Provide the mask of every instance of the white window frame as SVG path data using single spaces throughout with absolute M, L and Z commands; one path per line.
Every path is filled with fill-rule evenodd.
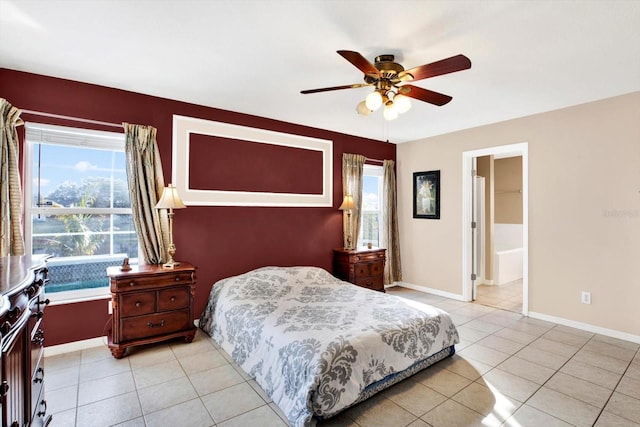
M 384 168 L 381 166 L 366 164 L 365 163 L 363 171 L 363 176 L 375 176 L 380 178 L 378 181 L 378 198 L 379 196 L 378 204 L 379 210 L 365 210 L 364 207 L 360 213 L 360 221 L 361 227 L 357 244 L 360 247 L 367 246 L 363 239 L 362 227 L 364 223 L 363 219 L 364 213 L 378 213 L 378 229 L 380 234 L 382 227 L 382 207 Z M 382 236 L 379 234 L 378 241 L 379 245 L 381 242 Z
M 33 215 L 39 213 L 46 214 L 61 214 L 61 208 L 34 207 L 32 201 L 34 182 L 34 171 L 32 167 L 34 156 L 34 145 L 40 143 L 55 145 L 74 146 L 125 152 L 125 137 L 123 133 L 93 130 L 28 122 L 25 125 L 25 144 L 23 164 L 24 176 L 24 210 L 25 254 L 31 254 L 33 249 L 32 244 L 32 236 L 33 232 L 32 221 Z M 102 287 L 58 292 L 46 294 L 51 301 L 52 305 L 99 299 L 110 298 L 110 290 L 108 285 Z M 64 213 L 73 214 L 132 214 L 132 208 L 64 208 Z M 90 256 L 91 259 L 102 260 L 111 259 L 115 256 L 122 257 L 116 254 Z M 85 257 L 60 257 L 59 259 L 79 259 Z M 136 263 L 138 259 L 132 259 L 131 263 Z

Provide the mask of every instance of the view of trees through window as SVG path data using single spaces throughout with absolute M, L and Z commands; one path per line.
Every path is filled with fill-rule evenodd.
M 30 241 L 32 254 L 49 254 L 56 257 L 99 256 L 122 254 L 131 257 L 137 257 L 138 243 L 132 219 L 125 167 L 125 156 L 123 144 L 117 149 L 106 149 L 98 144 L 96 148 L 89 148 L 88 144 L 78 145 L 76 136 L 66 144 L 33 143 L 31 147 L 31 185 L 32 203 L 29 210 L 32 219 L 27 237 Z

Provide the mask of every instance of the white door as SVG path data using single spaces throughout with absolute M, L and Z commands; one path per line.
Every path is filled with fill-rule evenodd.
M 474 171 L 472 187 L 472 222 L 471 220 L 472 235 L 472 300 L 477 300 L 477 284 L 483 280 L 485 263 L 485 218 L 485 178 L 477 176 Z

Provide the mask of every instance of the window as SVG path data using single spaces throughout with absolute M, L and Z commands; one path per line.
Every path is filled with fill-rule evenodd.
M 108 286 L 106 266 L 121 264 L 124 257 L 137 258 L 138 244 L 132 217 L 125 167 L 124 134 L 38 124 L 26 123 L 25 178 L 25 241 L 27 253 L 36 254 L 48 254 L 53 256 L 49 263 L 50 281 L 45 289 L 47 293 L 93 289 Z
M 382 217 L 382 199 L 383 177 L 383 170 L 382 166 L 365 165 L 363 173 L 362 207 L 361 218 L 361 227 L 359 235 L 358 247 L 365 246 L 370 243 L 375 247 L 379 247 L 381 238 L 380 234 Z

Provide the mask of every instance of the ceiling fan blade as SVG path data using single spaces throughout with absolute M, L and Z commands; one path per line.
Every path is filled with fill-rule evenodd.
M 361 83 L 357 84 L 355 84 L 339 86 L 322 88 L 316 89 L 304 90 L 300 92 L 303 94 L 308 94 L 322 92 L 338 90 L 346 89 L 357 88 L 368 86 L 371 86 L 371 84 Z
M 435 62 L 410 69 L 399 73 L 398 78 L 403 81 L 412 80 L 414 81 L 460 71 L 471 68 L 471 61 L 465 56 L 461 54 Z
M 359 53 L 354 51 L 340 50 L 336 52 L 347 60 L 365 74 L 370 75 L 380 76 L 379 70 L 364 57 Z
M 436 92 L 419 87 L 411 85 L 406 84 L 399 87 L 399 93 L 409 97 L 439 106 L 445 105 L 452 100 L 451 96 L 446 95 Z

